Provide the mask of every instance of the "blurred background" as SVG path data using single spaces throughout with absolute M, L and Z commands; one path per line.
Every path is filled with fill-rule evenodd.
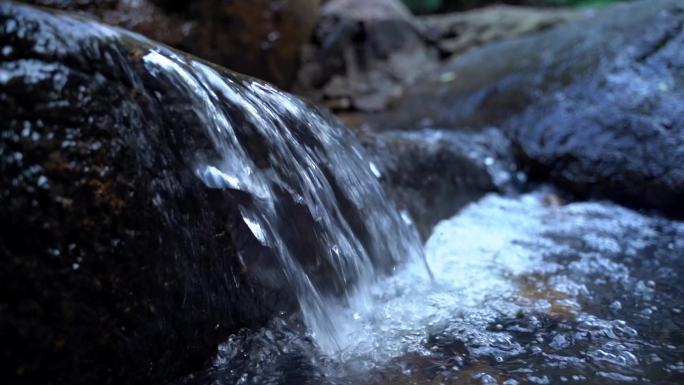
M 485 6 L 496 4 L 502 4 L 549 7 L 566 6 L 586 6 L 605 5 L 625 0 L 502 0 L 408 0 L 402 0 L 414 13 L 435 13 L 465 10 Z
M 80 12 L 110 24 L 133 30 L 156 40 L 233 70 L 257 77 L 326 105 L 334 110 L 382 110 L 389 101 L 402 93 L 401 88 L 416 78 L 418 74 L 435 67 L 434 59 L 440 60 L 487 42 L 538 31 L 575 18 L 584 10 L 627 0 L 248 0 L 200 0 L 191 2 L 172 0 L 28 0 L 24 2 L 56 9 Z M 352 46 L 357 53 L 368 49 L 363 59 L 345 49 Z M 392 60 L 380 60 L 385 68 L 379 68 L 375 60 L 395 56 Z M 362 75 L 350 80 L 349 70 Z

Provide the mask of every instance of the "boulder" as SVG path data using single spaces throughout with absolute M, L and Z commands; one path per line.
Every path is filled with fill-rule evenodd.
M 0 256 L 0 358 L 6 383 L 105 384 L 165 383 L 203 367 L 229 335 L 242 328 L 262 325 L 278 314 L 290 315 L 299 308 L 292 288 L 287 283 L 274 253 L 266 248 L 242 212 L 251 202 L 249 194 L 214 185 L 195 168 L 199 158 L 211 160 L 226 154 L 217 149 L 205 116 L 176 73 L 151 70 L 145 65 L 151 54 L 188 59 L 184 55 L 125 31 L 113 29 L 85 18 L 54 13 L 10 2 L 0 3 Z M 258 141 L 253 123 L 232 99 L 222 104 L 260 162 L 267 163 L 274 151 Z M 328 120 L 302 104 L 303 115 L 318 119 L 316 127 L 285 113 L 277 117 L 301 139 L 298 146 L 323 146 L 311 129 L 320 130 Z M 257 88 L 270 95 L 284 95 L 270 86 L 202 62 L 191 62 L 234 85 L 241 96 Z M 317 273 L 329 267 L 312 251 L 297 261 L 315 278 L 333 285 L 335 277 Z M 280 200 L 294 227 L 313 223 L 307 211 L 285 197 Z M 345 189 L 338 190 L 335 196 L 346 200 L 345 216 L 359 216 Z M 298 241 L 312 250 L 323 246 L 304 236 Z M 336 173 L 326 169 L 331 182 Z M 335 155 L 347 162 L 343 151 Z M 345 141 L 345 151 L 355 148 Z
M 553 180 L 579 195 L 610 198 L 635 206 L 657 208 L 668 214 L 679 215 L 684 191 L 684 145 L 684 127 L 681 120 L 684 92 L 683 32 L 684 12 L 681 1 L 655 0 L 617 5 L 595 13 L 589 17 L 529 36 L 492 43 L 455 57 L 440 70 L 415 82 L 402 99 L 386 112 L 362 119 L 368 126 L 380 129 L 412 129 L 422 124 L 438 127 L 478 129 L 493 126 L 501 128 L 512 141 L 520 159 L 536 177 Z
M 116 40 L 95 23 L 46 13 L 10 3 L 0 4 L 0 46 L 0 114 L 2 121 L 0 144 L 0 172 L 3 186 L 0 197 L 1 302 L 0 311 L 1 355 L 7 383 L 98 384 L 146 383 L 170 379 L 200 367 L 232 330 L 267 321 L 274 311 L 286 310 L 292 300 L 268 290 L 244 270 L 237 258 L 238 251 L 254 243 L 232 199 L 219 190 L 208 189 L 186 165 L 187 157 L 208 144 L 208 138 L 190 127 L 199 123 L 182 108 L 183 101 L 160 107 L 133 78 L 164 93 L 163 85 L 127 72 L 145 73 L 121 63 L 138 63 L 144 45 Z
M 493 41 L 509 38 L 545 29 L 581 16 L 581 12 L 564 9 L 540 9 L 528 7 L 497 6 L 449 14 L 414 17 L 399 0 L 330 0 L 321 7 L 321 15 L 314 34 L 314 39 L 305 49 L 295 91 L 326 105 L 339 112 L 347 111 L 375 112 L 384 110 L 411 88 L 415 81 L 437 69 L 440 62 L 467 49 Z
M 642 35 L 634 39 L 614 56 L 603 58 L 595 71 L 588 76 L 538 100 L 521 114 L 513 117 L 504 126 L 515 142 L 521 161 L 528 166 L 533 176 L 544 178 L 549 177 L 560 185 L 582 196 L 605 197 L 630 205 L 658 209 L 667 215 L 679 216 L 684 214 L 684 124 L 681 118 L 684 114 L 684 3 L 667 7 L 660 1 L 660 13 L 647 24 L 634 26 Z M 623 12 L 640 12 L 636 5 L 633 9 L 625 8 Z M 650 2 L 641 7 L 658 7 Z
M 493 128 L 475 132 L 459 132 L 429 129 L 406 132 L 381 132 L 363 131 L 359 134 L 373 161 L 385 189 L 401 209 L 405 211 L 412 220 L 423 240 L 427 240 L 438 222 L 451 216 L 470 203 L 493 191 L 505 192 L 514 190 L 519 186 L 518 173 L 509 141 L 497 130 Z

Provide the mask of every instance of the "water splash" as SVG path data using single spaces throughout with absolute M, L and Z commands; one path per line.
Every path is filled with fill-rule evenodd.
M 684 224 L 641 214 L 608 202 L 580 202 L 564 205 L 560 198 L 545 190 L 514 197 L 492 194 L 465 208 L 457 215 L 438 224 L 426 245 L 426 255 L 435 274 L 435 282 L 429 281 L 420 263 L 408 263 L 405 268 L 369 287 L 371 295 L 331 313 L 335 322 L 341 325 L 338 355 L 323 357 L 298 333 L 279 323 L 261 330 L 247 332 L 224 344 L 211 371 L 197 383 L 231 384 L 236 383 L 397 384 L 576 384 L 599 383 L 680 384 L 684 368 L 683 324 L 684 292 L 679 278 L 684 274 Z
M 197 175 L 207 187 L 239 192 L 243 197 L 240 209 L 246 225 L 261 244 L 273 251 L 278 259 L 280 272 L 296 294 L 307 324 L 324 351 L 333 352 L 338 349 L 338 330 L 329 309 L 351 298 L 358 302 L 363 289 L 384 272 L 391 272 L 397 264 L 406 260 L 422 260 L 422 247 L 416 234 L 402 219 L 386 198 L 376 177 L 377 167 L 367 162 L 357 141 L 341 126 L 297 99 L 258 81 L 225 77 L 207 64 L 186 59 L 168 50 L 158 48 L 150 51 L 143 58 L 146 67 L 154 76 L 170 78 L 178 91 L 191 100 L 193 111 L 203 123 L 218 156 L 208 160 L 199 155 L 194 165 Z
M 371 305 L 353 306 L 337 311 L 337 322 L 346 325 L 346 338 L 341 338 L 343 373 L 380 373 L 378 383 L 392 383 L 392 376 L 398 376 L 395 382 L 426 383 L 465 380 L 481 383 L 491 376 L 493 383 L 547 383 L 551 379 L 575 382 L 597 377 L 617 382 L 631 380 L 649 383 L 656 378 L 676 375 L 676 370 L 660 364 L 658 368 L 648 363 L 677 349 L 668 339 L 653 333 L 645 322 L 654 322 L 652 312 L 661 311 L 662 301 L 668 301 L 678 310 L 684 298 L 680 288 L 658 293 L 656 277 L 664 272 L 681 271 L 681 262 L 675 262 L 683 249 L 672 241 L 684 233 L 684 225 L 657 218 L 651 218 L 613 204 L 594 202 L 556 206 L 554 196 L 542 191 L 513 198 L 492 194 L 438 225 L 426 245 L 426 255 L 435 275 L 435 283 L 426 279 L 419 264 L 410 264 L 400 272 L 371 286 Z M 471 362 L 472 370 L 462 361 L 466 355 Z M 461 372 L 464 368 L 475 372 Z

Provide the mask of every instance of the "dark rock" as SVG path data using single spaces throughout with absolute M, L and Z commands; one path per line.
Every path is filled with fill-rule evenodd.
M 681 118 L 684 114 L 684 4 L 679 3 L 680 9 L 662 7 L 662 13 L 645 26 L 634 26 L 643 34 L 615 56 L 602 62 L 590 76 L 536 102 L 521 115 L 512 118 L 505 126 L 515 141 L 522 159 L 534 173 L 542 177 L 549 176 L 562 186 L 581 195 L 607 197 L 628 204 L 659 209 L 666 214 L 678 216 L 684 214 L 684 122 Z
M 373 160 L 385 189 L 399 206 L 407 212 L 424 241 L 429 237 L 435 224 L 455 214 L 458 210 L 489 192 L 505 190 L 510 182 L 510 174 L 516 174 L 503 165 L 513 165 L 512 156 L 506 139 L 497 130 L 486 130 L 482 133 L 464 134 L 459 135 L 446 131 L 427 131 L 374 133 L 367 132 L 361 136 Z M 492 144 L 500 146 L 492 149 Z
M 199 385 L 214 384 L 218 385 L 239 383 L 254 384 L 287 384 L 310 385 L 331 385 L 337 383 L 326 377 L 324 373 L 324 360 L 320 357 L 312 338 L 305 336 L 304 331 L 291 328 L 284 320 L 276 319 L 266 327 L 255 331 L 249 330 L 243 330 L 230 337 L 225 343 L 221 344 L 212 365 L 201 371 L 186 377 L 179 381 L 177 385 Z
M 236 71 L 260 78 L 282 87 L 290 87 L 296 76 L 302 47 L 309 40 L 318 16 L 319 0 L 239 0 L 235 1 L 207 0 L 185 2 L 174 0 L 143 0 L 137 1 L 115 0 L 27 0 L 26 2 L 58 9 L 84 12 L 104 22 L 138 32 L 153 39 Z
M 270 255 L 261 249 L 238 212 L 239 197 L 229 191 L 208 188 L 188 165 L 200 154 L 212 155 L 211 140 L 192 104 L 167 78 L 154 76 L 143 68 L 142 57 L 152 45 L 127 33 L 117 34 L 90 20 L 53 14 L 3 1 L 0 5 L 0 240 L 0 331 L 3 380 L 8 383 L 94 384 L 160 383 L 184 375 L 202 366 L 229 334 L 244 326 L 259 326 L 281 311 L 292 311 L 295 305 L 291 291 L 266 285 L 250 271 L 256 265 L 267 271 Z M 248 251 L 254 261 L 241 263 L 237 254 Z M 231 73 L 222 73 L 236 82 L 249 81 Z
M 501 127 L 515 144 L 520 158 L 536 176 L 553 180 L 581 195 L 607 197 L 638 206 L 657 208 L 674 215 L 682 212 L 681 204 L 684 191 L 684 145 L 684 126 L 682 122 L 684 59 L 682 55 L 684 15 L 681 2 L 670 0 L 636 2 L 612 7 L 585 19 L 567 24 L 535 35 L 489 44 L 456 57 L 440 71 L 415 83 L 403 99 L 387 112 L 361 120 L 370 126 L 385 129 L 413 129 L 423 121 L 437 127 L 467 127 L 473 129 L 491 126 Z

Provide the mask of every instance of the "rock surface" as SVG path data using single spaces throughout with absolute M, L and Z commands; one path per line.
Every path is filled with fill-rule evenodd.
M 241 327 L 262 325 L 275 314 L 289 313 L 297 306 L 289 289 L 264 283 L 274 256 L 259 245 L 239 213 L 238 204 L 244 204 L 239 193 L 209 187 L 196 174 L 192 164 L 198 156 L 215 156 L 208 130 L 188 94 L 180 91 L 169 77 L 159 77 L 145 68 L 143 59 L 155 45 L 135 35 L 113 30 L 87 19 L 54 14 L 5 1 L 0 6 L 0 210 L 0 340 L 0 358 L 6 383 L 94 384 L 163 383 L 202 367 L 226 338 Z M 296 121 L 289 124 L 308 143 L 317 144 Z M 237 84 L 253 84 L 252 80 L 216 69 Z M 237 111 L 234 116 L 244 128 L 251 125 Z M 244 263 L 239 256 L 244 253 L 252 257 Z M 293 213 L 293 221 L 304 218 Z
M 490 44 L 457 56 L 436 73 L 416 82 L 405 96 L 390 111 L 360 120 L 377 129 L 412 129 L 422 124 L 430 126 L 477 129 L 490 126 L 500 127 L 512 139 L 521 159 L 537 177 L 548 177 L 579 195 L 606 197 L 637 206 L 656 208 L 673 215 L 681 215 L 684 190 L 684 145 L 684 127 L 681 120 L 684 96 L 684 75 L 683 38 L 684 13 L 681 2 L 669 0 L 636 2 L 612 7 L 587 18 L 534 35 Z
M 295 79 L 302 47 L 310 38 L 317 19 L 320 0 L 240 0 L 234 1 L 206 0 L 187 2 L 172 0 L 141 0 L 137 1 L 117 0 L 98 1 L 94 0 L 27 0 L 26 2 L 58 9 L 84 12 L 106 23 L 138 32 L 153 39 L 236 71 L 260 78 L 282 87 L 289 87 Z
M 431 139 L 426 135 L 405 136 L 398 134 L 369 134 L 364 139 L 367 148 L 376 165 L 385 189 L 399 206 L 399 208 L 407 211 L 423 240 L 428 238 L 434 226 L 441 220 L 447 218 L 469 203 L 476 200 L 488 192 L 497 190 L 492 177 L 482 162 L 467 157 L 461 149 L 455 148 L 445 141 Z
M 472 132 L 445 130 L 423 129 L 404 132 L 399 131 L 383 132 L 361 131 L 360 136 L 375 164 L 385 189 L 399 206 L 409 214 L 422 238 L 426 240 L 438 222 L 451 216 L 467 205 L 491 191 L 508 192 L 517 191 L 520 187 L 520 173 L 517 168 L 510 142 L 495 127 Z

